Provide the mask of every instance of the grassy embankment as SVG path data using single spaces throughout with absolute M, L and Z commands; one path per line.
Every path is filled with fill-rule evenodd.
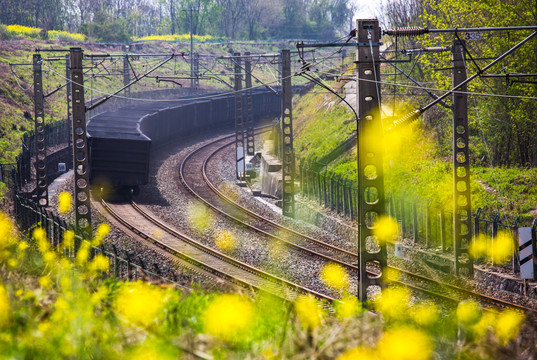
M 418 123 L 385 138 L 385 186 L 387 191 L 425 202 L 430 201 L 433 206 L 447 210 L 452 209 L 452 160 L 439 157 L 437 145 L 432 142 L 433 137 L 428 135 Z M 297 156 L 314 160 L 319 160 L 351 135 L 356 126 L 353 113 L 345 107 L 343 103 L 333 95 L 316 87 L 314 90 L 296 101 L 295 113 L 295 147 Z M 505 213 L 511 219 L 521 214 L 522 223 L 531 223 L 537 202 L 536 169 L 520 168 L 496 168 L 477 166 L 472 166 L 471 172 L 473 209 L 482 208 L 490 215 L 497 212 Z M 328 165 L 327 170 L 347 178 L 356 178 L 356 147 L 349 151 Z M 335 88 L 340 88 L 342 84 L 334 82 L 330 84 Z
M 440 310 L 432 301 L 414 302 L 408 289 L 396 287 L 386 289 L 371 304 L 382 316 L 375 316 L 363 311 L 356 299 L 347 293 L 350 280 L 344 269 L 336 264 L 326 264 L 318 274 L 311 274 L 340 294 L 342 302 L 335 305 L 335 313 L 329 314 L 311 297 L 299 296 L 291 305 L 265 295 L 247 292 L 221 294 L 198 291 L 186 292 L 169 287 L 152 285 L 145 282 L 123 282 L 104 277 L 110 265 L 106 257 L 88 258 L 90 246 L 99 246 L 107 235 L 107 225 L 99 226 L 95 237 L 83 242 L 75 258 L 70 260 L 62 257 L 63 249 L 72 248 L 74 234 L 68 231 L 58 248 L 51 248 L 40 228 L 33 230 L 34 247 L 17 235 L 10 220 L 0 212 L 0 358 L 157 359 L 197 358 L 208 359 L 302 359 L 306 358 L 348 360 L 353 359 L 427 360 L 432 358 L 507 359 L 534 348 L 535 331 L 528 325 L 520 331 L 525 317 L 511 310 L 485 313 L 475 302 L 463 302 L 456 308 Z M 72 211 L 72 199 L 67 195 L 60 200 L 59 209 L 65 213 Z M 384 233 L 378 240 L 386 241 L 397 234 Z M 192 221 L 193 226 L 211 223 L 207 221 Z M 397 278 L 397 273 L 391 273 L 387 279 Z M 226 246 L 221 252 L 234 251 Z

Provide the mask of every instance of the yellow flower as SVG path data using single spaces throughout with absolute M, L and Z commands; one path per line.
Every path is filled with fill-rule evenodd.
M 330 287 L 339 291 L 345 290 L 348 288 L 349 282 L 348 276 L 345 270 L 341 265 L 334 263 L 327 263 L 321 270 L 320 277 L 324 284 Z
M 21 253 L 25 251 L 29 246 L 27 242 L 25 241 L 20 241 L 17 247 L 18 251 Z
M 487 251 L 487 238 L 488 237 L 483 234 L 479 234 L 478 236 L 474 238 L 474 242 L 470 243 L 469 250 L 470 254 L 475 258 L 478 258 L 486 255 Z
M 72 197 L 70 193 L 66 192 L 63 192 L 59 194 L 58 199 L 58 209 L 61 214 L 65 214 L 71 211 L 72 211 Z
M 497 320 L 495 327 L 495 333 L 501 345 L 507 345 L 508 342 L 513 339 L 517 336 L 524 321 L 524 316 L 513 310 L 507 309 L 498 315 Z
M 212 219 L 209 211 L 204 205 L 197 203 L 190 205 L 188 209 L 189 222 L 191 227 L 198 232 L 202 232 L 206 230 L 211 227 L 212 223 Z
M 63 233 L 63 248 L 66 249 L 72 249 L 74 246 L 75 236 L 75 232 L 71 230 L 68 230 Z
M 50 246 L 50 245 L 46 236 L 47 235 L 44 229 L 39 227 L 39 228 L 34 229 L 33 233 L 32 234 L 34 239 L 37 242 L 39 250 L 43 253 L 47 252 L 49 250 Z
M 489 249 L 488 256 L 493 259 L 493 261 L 497 263 L 501 263 L 506 261 L 513 255 L 514 247 L 514 240 L 512 236 L 509 232 L 505 231 L 499 231 L 497 237 L 492 241 L 492 245 Z
M 133 350 L 129 351 L 127 358 L 130 360 L 173 360 L 178 359 L 177 349 L 174 347 L 167 344 L 162 343 L 158 340 L 149 338 L 141 345 L 136 346 Z
M 43 276 L 39 278 L 39 283 L 41 287 L 45 289 L 49 289 L 52 285 L 52 281 L 50 277 L 48 276 Z
M 254 310 L 250 301 L 245 298 L 235 294 L 225 294 L 219 296 L 210 303 L 204 312 L 203 317 L 204 328 L 206 332 L 214 336 L 227 341 L 235 341 L 247 336 L 249 331 L 253 325 Z
M 408 315 L 409 306 L 410 298 L 410 293 L 408 289 L 399 287 L 393 287 L 384 289 L 381 294 L 378 298 L 374 300 L 375 308 L 385 316 L 386 318 L 393 319 L 403 318 Z
M 416 323 L 422 326 L 428 327 L 434 325 L 439 319 L 439 313 L 437 308 L 434 303 L 422 303 L 424 304 L 417 305 L 413 307 L 414 311 L 414 319 Z
M 336 359 L 337 360 L 372 360 L 377 359 L 377 357 L 373 349 L 362 347 L 356 347 L 358 348 L 351 349 L 345 352 Z
M 94 240 L 92 241 L 92 245 L 95 246 L 100 246 L 102 243 L 104 238 L 109 234 L 110 230 L 110 225 L 103 223 L 98 226 Z
M 301 323 L 305 328 L 309 329 L 313 329 L 320 325 L 322 321 L 323 317 L 323 311 L 314 298 L 310 295 L 305 296 L 300 294 L 295 300 L 294 305 L 295 311 Z
M 15 240 L 14 232 L 15 228 L 11 220 L 7 215 L 0 211 L 0 249 L 4 248 L 13 244 Z
M 163 311 L 165 303 L 165 290 L 137 280 L 137 282 L 125 284 L 120 288 L 115 301 L 115 305 L 116 313 L 121 316 L 127 321 L 134 324 L 148 327 L 158 321 L 165 315 Z
M 346 319 L 357 315 L 363 311 L 361 304 L 356 297 L 346 294 L 341 300 L 334 305 L 336 313 L 336 316 L 340 319 Z
M 215 238 L 215 245 L 221 250 L 227 252 L 232 251 L 236 246 L 236 240 L 233 234 L 228 230 L 224 230 L 216 233 Z
M 17 259 L 13 258 L 9 258 L 7 263 L 8 267 L 12 268 L 16 268 L 17 267 L 19 263 Z
M 474 325 L 478 323 L 482 316 L 483 310 L 480 304 L 474 301 L 470 300 L 466 300 L 459 303 L 456 312 L 457 318 L 460 323 L 465 326 L 470 326 Z
M 89 269 L 93 271 L 100 272 L 107 272 L 109 269 L 109 259 L 105 256 L 101 254 L 99 254 L 94 257 L 89 265 Z
M 433 344 L 430 338 L 424 333 L 418 330 L 408 327 L 402 327 L 400 328 L 388 330 L 383 336 L 379 342 L 378 347 L 378 351 L 380 354 L 380 359 L 387 360 L 429 360 L 431 357 L 433 349 Z
M 373 232 L 374 235 L 378 240 L 380 244 L 394 241 L 398 237 L 399 233 L 399 226 L 396 220 L 388 216 L 380 216 L 375 222 Z
M 4 327 L 5 326 L 9 323 L 11 316 L 11 311 L 9 299 L 7 292 L 4 286 L 0 284 L 0 328 Z
M 473 330 L 478 337 L 485 339 L 488 333 L 493 330 L 497 320 L 497 312 L 486 311 L 488 312 L 484 312 L 479 322 L 475 326 L 474 324 Z

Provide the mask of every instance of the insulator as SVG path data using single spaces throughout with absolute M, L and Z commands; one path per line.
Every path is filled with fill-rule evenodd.
M 408 37 L 421 35 L 429 32 L 429 28 L 413 27 L 402 27 L 404 28 L 400 28 L 388 30 L 384 31 L 384 34 L 399 37 L 406 36 Z
M 389 127 L 388 132 L 394 131 L 396 129 L 400 127 L 404 126 L 413 122 L 416 120 L 423 114 L 424 110 L 420 108 L 421 109 L 415 110 L 413 111 L 408 114 L 397 120 Z

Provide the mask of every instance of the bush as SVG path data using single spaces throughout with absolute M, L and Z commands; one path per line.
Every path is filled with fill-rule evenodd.
M 0 24 L 0 40 L 10 40 L 12 39 L 12 35 L 6 26 L 2 24 Z

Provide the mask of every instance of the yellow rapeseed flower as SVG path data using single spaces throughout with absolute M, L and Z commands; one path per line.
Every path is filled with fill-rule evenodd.
M 71 211 L 72 211 L 73 206 L 72 205 L 72 195 L 68 192 L 63 192 L 59 194 L 58 199 L 58 209 L 61 214 L 65 214 Z
M 433 343 L 429 336 L 423 332 L 409 327 L 400 327 L 402 328 L 390 329 L 385 333 L 379 342 L 377 349 L 380 355 L 379 359 L 386 360 L 429 360 L 431 357 L 433 349 Z
M 363 347 L 356 347 L 358 348 L 351 349 L 345 352 L 339 356 L 336 360 L 372 360 L 377 359 L 377 355 L 374 350 L 369 348 Z
M 311 330 L 315 328 L 321 324 L 324 315 L 323 311 L 311 294 L 307 296 L 301 295 L 295 299 L 294 306 L 295 311 L 302 325 L 306 328 Z
M 510 309 L 506 309 L 498 315 L 496 324 L 495 325 L 495 333 L 498 340 L 502 345 L 507 345 L 508 342 L 513 339 L 517 336 L 524 321 L 524 317 L 522 314 Z
M 50 245 L 46 236 L 46 232 L 43 228 L 39 227 L 35 229 L 34 230 L 32 234 L 32 235 L 35 241 L 37 242 L 39 250 L 43 253 L 44 253 L 48 251 L 50 247 Z
M 514 249 L 514 240 L 512 236 L 509 232 L 505 231 L 500 231 L 497 236 L 493 239 L 492 244 L 487 255 L 491 258 L 497 263 L 501 263 L 506 261 L 512 257 Z
M 348 289 L 349 281 L 348 276 L 346 271 L 341 265 L 334 263 L 329 263 L 324 265 L 320 273 L 320 277 L 324 284 L 336 290 L 341 291 Z
M 0 328 L 1 328 L 5 326 L 10 322 L 11 316 L 11 309 L 8 294 L 4 286 L 0 284 Z
M 459 303 L 456 312 L 457 318 L 460 323 L 465 326 L 470 326 L 474 325 L 478 323 L 482 316 L 483 310 L 480 304 L 474 301 L 470 300 L 466 300 Z
M 147 327 L 159 321 L 164 315 L 163 309 L 165 305 L 166 295 L 165 290 L 140 281 L 124 284 L 120 289 L 117 295 L 114 306 L 117 314 L 130 323 Z
M 45 289 L 49 289 L 52 285 L 52 281 L 50 277 L 48 276 L 43 276 L 39 278 L 39 283 L 41 287 Z
M 96 232 L 95 237 L 92 242 L 93 247 L 94 246 L 100 246 L 102 243 L 105 237 L 109 234 L 110 230 L 110 225 L 104 223 L 99 225 Z
M 410 298 L 410 292 L 408 289 L 399 287 L 392 287 L 384 289 L 379 297 L 374 300 L 375 308 L 380 312 L 386 317 L 390 319 L 405 318 L 408 314 Z
M 361 304 L 356 297 L 348 294 L 347 294 L 339 301 L 335 305 L 336 316 L 340 319 L 345 319 L 350 318 L 357 315 L 363 311 Z
M 212 220 L 211 215 L 208 209 L 204 205 L 197 203 L 191 204 L 188 208 L 188 216 L 190 226 L 197 232 L 203 232 L 210 228 L 212 224 Z
M 216 247 L 221 250 L 225 252 L 229 252 L 235 249 L 237 242 L 233 234 L 228 230 L 223 230 L 217 232 L 214 239 Z
M 486 255 L 487 253 L 487 239 L 490 239 L 484 234 L 479 234 L 478 236 L 474 238 L 474 241 L 470 243 L 469 249 L 470 255 L 474 257 L 474 258 L 478 258 Z
M 391 217 L 387 216 L 380 216 L 375 222 L 373 232 L 374 235 L 378 240 L 381 244 L 394 241 L 398 237 L 399 233 L 399 226 L 396 220 Z
M 16 238 L 14 233 L 15 228 L 12 221 L 7 215 L 0 211 L 0 250 L 14 244 Z
M 71 230 L 68 230 L 63 233 L 63 241 L 62 245 L 64 249 L 71 249 L 74 247 L 75 237 L 75 232 Z
M 9 258 L 7 262 L 8 267 L 12 268 L 12 269 L 17 267 L 19 263 L 17 259 L 13 258 Z
M 497 321 L 498 314 L 496 312 L 488 311 L 484 312 L 480 320 L 472 328 L 477 337 L 482 339 L 486 339 L 487 334 L 493 330 Z
M 203 315 L 204 330 L 209 334 L 227 341 L 237 341 L 247 336 L 253 324 L 254 310 L 253 306 L 249 300 L 236 294 L 223 294 L 214 299 L 208 306 Z
M 414 321 L 418 324 L 422 326 L 427 327 L 434 325 L 439 319 L 439 314 L 437 306 L 433 303 L 423 303 L 413 307 L 414 311 Z
M 24 253 L 25 251 L 29 246 L 27 241 L 20 241 L 17 247 L 18 252 L 20 253 Z
M 109 260 L 107 257 L 101 254 L 97 254 L 92 260 L 89 265 L 89 269 L 92 271 L 106 273 L 109 269 L 109 264 L 110 266 Z
M 128 352 L 127 358 L 130 360 L 173 360 L 178 359 L 177 349 L 170 345 L 162 343 L 158 340 L 149 338 L 142 344 L 137 346 L 132 350 Z

